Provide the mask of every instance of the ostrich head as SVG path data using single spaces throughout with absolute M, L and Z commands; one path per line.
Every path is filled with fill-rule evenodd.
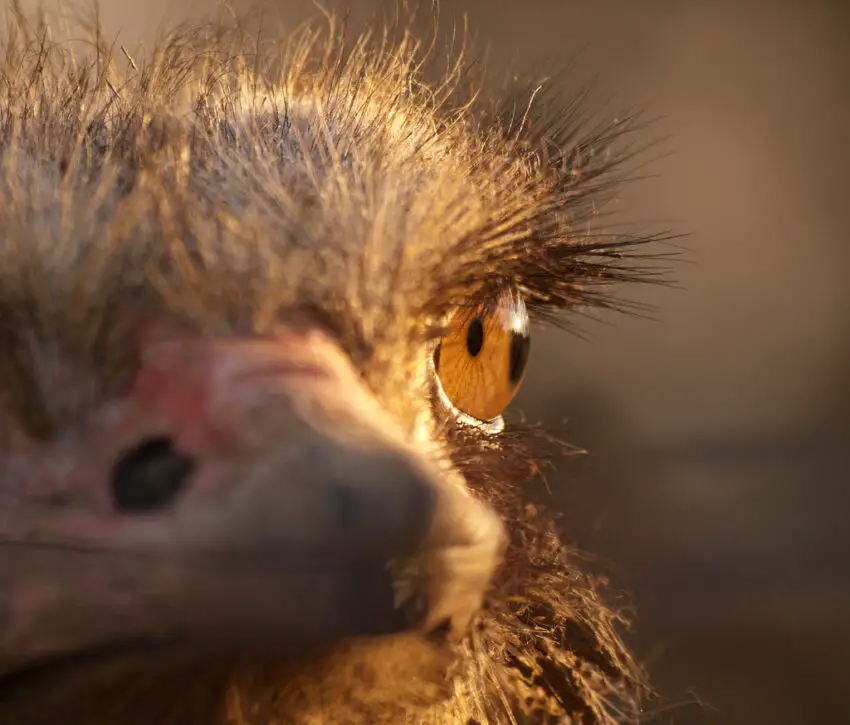
M 236 29 L 209 27 L 177 30 L 144 64 L 112 56 L 98 43 L 93 57 L 75 56 L 41 29 L 18 20 L 7 35 L 0 85 L 0 722 L 22 724 L 134 725 L 610 722 L 636 719 L 643 680 L 617 635 L 622 620 L 601 602 L 596 582 L 573 566 L 546 515 L 527 501 L 521 485 L 534 471 L 530 432 L 503 423 L 501 415 L 522 379 L 529 348 L 529 319 L 549 320 L 568 308 L 613 305 L 608 285 L 644 274 L 627 259 L 639 239 L 593 232 L 598 206 L 612 187 L 626 154 L 614 150 L 629 121 L 583 127 L 575 107 L 535 91 L 488 110 L 464 95 L 462 63 L 426 84 L 419 46 L 407 32 L 344 43 L 336 29 L 305 30 L 268 55 Z

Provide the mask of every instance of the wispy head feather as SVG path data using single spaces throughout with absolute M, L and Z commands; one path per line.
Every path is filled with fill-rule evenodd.
M 404 25 L 348 40 L 333 17 L 298 31 L 285 42 L 252 34 L 239 24 L 186 25 L 165 37 L 146 61 L 110 44 L 95 24 L 84 50 L 75 54 L 43 24 L 31 25 L 17 14 L 9 24 L 0 71 L 0 387 L 10 408 L 34 437 L 48 439 L 126 384 L 136 364 L 138 328 L 153 317 L 205 332 L 269 332 L 282 320 L 307 314 L 322 321 L 386 400 L 404 385 L 405 361 L 438 335 L 448 313 L 464 304 L 475 304 L 506 284 L 519 290 L 537 318 L 563 318 L 562 312 L 586 306 L 628 308 L 612 285 L 655 278 L 658 270 L 643 250 L 649 237 L 605 232 L 599 210 L 628 172 L 635 149 L 622 141 L 642 124 L 634 114 L 588 124 L 582 103 L 559 103 L 549 85 L 533 84 L 495 107 L 470 91 L 470 66 L 454 58 L 434 77 L 435 59 Z M 557 538 L 552 518 L 528 503 L 521 483 L 532 471 L 525 432 L 510 428 L 498 438 L 485 438 L 446 424 L 447 455 L 477 494 L 490 501 L 510 523 L 511 547 L 481 625 L 460 646 L 452 677 L 435 697 L 388 695 L 379 714 L 363 712 L 340 696 L 335 722 L 486 723 L 554 722 L 608 723 L 637 721 L 646 685 L 618 635 L 626 620 L 602 603 L 602 581 L 581 573 Z M 258 669 L 235 664 L 227 678 L 216 665 L 192 663 L 181 677 L 218 685 L 217 694 L 187 686 L 176 714 L 163 714 L 163 722 L 176 721 L 196 697 L 221 698 L 232 722 L 254 722 L 261 714 L 233 716 L 234 697 L 253 688 Z M 309 671 L 330 698 L 341 675 Z M 175 679 L 150 675 L 142 690 Z M 65 374 L 81 382 L 71 390 L 56 383 Z

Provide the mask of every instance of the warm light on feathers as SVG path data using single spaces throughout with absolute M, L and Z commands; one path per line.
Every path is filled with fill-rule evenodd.
M 559 103 L 546 86 L 535 94 L 519 91 L 497 108 L 467 96 L 469 69 L 461 60 L 435 76 L 435 60 L 403 25 L 346 42 L 333 21 L 301 30 L 286 43 L 220 25 L 184 27 L 164 39 L 147 61 L 124 55 L 94 30 L 95 45 L 74 55 L 43 26 L 15 19 L 9 25 L 0 74 L 0 384 L 6 411 L 37 441 L 69 434 L 86 413 L 125 389 L 137 364 L 139 330 L 153 318 L 207 334 L 267 332 L 309 316 L 330 330 L 383 404 L 408 434 L 432 440 L 434 455 L 461 472 L 474 493 L 490 502 L 508 522 L 512 543 L 481 622 L 453 653 L 449 677 L 423 673 L 401 640 L 382 649 L 398 677 L 372 673 L 369 653 L 341 653 L 296 672 L 272 661 L 179 661 L 144 665 L 116 665 L 99 679 L 71 678 L 84 702 L 62 694 L 62 708 L 76 707 L 81 722 L 112 725 L 145 701 L 165 724 L 197 711 L 235 723 L 264 721 L 283 713 L 300 723 L 483 723 L 558 722 L 609 723 L 637 721 L 646 687 L 618 634 L 624 621 L 599 598 L 601 582 L 581 572 L 558 541 L 549 516 L 528 504 L 521 483 L 535 469 L 528 448 L 533 432 L 511 427 L 490 437 L 431 411 L 423 363 L 456 308 L 480 304 L 507 285 L 521 294 L 534 321 L 584 306 L 622 307 L 609 285 L 651 277 L 656 270 L 637 265 L 645 238 L 606 233 L 596 223 L 598 209 L 624 174 L 632 152 L 618 142 L 637 125 L 631 117 L 587 127 L 578 103 Z M 0 507 L 12 494 L 0 490 Z

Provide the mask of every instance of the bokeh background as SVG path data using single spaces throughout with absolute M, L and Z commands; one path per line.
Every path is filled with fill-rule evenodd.
M 652 722 L 757 724 L 850 723 L 850 292 L 850 1 L 838 0 L 442 0 L 442 21 L 447 26 L 468 16 L 477 48 L 486 49 L 494 74 L 513 69 L 534 75 L 542 64 L 575 64 L 564 91 L 594 81 L 598 96 L 661 118 L 648 134 L 669 137 L 648 178 L 623 190 L 618 206 L 622 217 L 690 233 L 673 273 L 679 289 L 635 288 L 631 297 L 654 306 L 653 320 L 608 316 L 582 327 L 588 338 L 540 331 L 535 338 L 530 374 L 516 406 L 530 418 L 544 421 L 590 452 L 547 472 L 547 484 L 564 515 L 564 538 L 594 555 L 619 586 L 632 590 L 639 615 L 632 641 L 668 701 Z M 211 12 L 215 0 L 100 0 L 105 30 L 131 49 L 150 42 L 168 23 Z M 291 23 L 319 13 L 311 0 L 266 0 L 267 12 Z M 380 0 L 324 1 L 324 8 L 351 7 L 354 25 L 373 17 Z M 232 1 L 238 10 L 257 3 Z

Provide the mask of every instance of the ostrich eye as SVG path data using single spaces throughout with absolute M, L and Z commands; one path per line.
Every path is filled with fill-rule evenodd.
M 434 353 L 434 365 L 445 396 L 459 411 L 482 421 L 491 421 L 501 414 L 517 392 L 526 368 L 530 349 L 529 321 L 525 306 L 519 295 L 505 292 L 494 304 L 458 310 L 450 321 L 448 331 L 442 338 Z

